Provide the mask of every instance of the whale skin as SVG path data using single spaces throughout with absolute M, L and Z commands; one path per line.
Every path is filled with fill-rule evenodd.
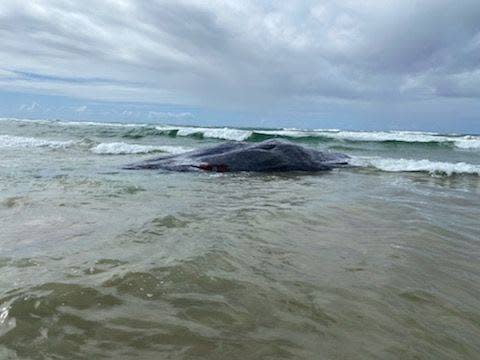
M 344 154 L 326 151 L 321 151 L 283 140 L 272 139 L 256 143 L 246 142 L 228 142 L 216 146 L 203 148 L 180 154 L 157 157 L 139 163 L 127 165 L 123 169 L 134 170 L 150 169 L 148 170 L 189 171 L 236 172 L 242 171 L 255 172 L 273 172 L 306 171 L 310 172 L 330 170 L 333 168 L 348 165 L 348 156 Z

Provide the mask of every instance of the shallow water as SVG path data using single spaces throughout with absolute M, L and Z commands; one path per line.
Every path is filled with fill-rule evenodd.
M 133 128 L 139 135 L 132 139 L 132 130 L 124 127 L 76 126 L 3 120 L 0 124 L 0 135 L 9 136 L 9 145 L 0 146 L 0 359 L 26 359 L 159 358 L 172 359 L 360 359 L 475 359 L 480 352 L 480 175 L 430 173 L 428 169 L 421 172 L 389 172 L 370 167 L 343 169 L 317 174 L 251 174 L 169 173 L 121 170 L 122 165 L 156 155 L 148 154 L 105 155 L 91 150 L 100 144 L 120 142 L 145 146 L 169 146 L 187 148 L 210 145 L 223 140 L 185 136 L 146 135 L 142 129 Z M 308 140 L 309 146 L 342 150 L 351 155 L 454 163 L 461 161 L 474 166 L 480 163 L 478 150 L 466 150 L 440 144 L 426 144 Z

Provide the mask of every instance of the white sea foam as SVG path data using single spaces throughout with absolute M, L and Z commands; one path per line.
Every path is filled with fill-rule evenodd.
M 413 143 L 453 143 L 456 147 L 464 149 L 480 149 L 480 137 L 468 135 L 466 136 L 457 136 L 439 135 L 434 133 L 418 132 L 405 131 L 383 132 L 362 132 L 341 131 L 337 132 L 318 132 L 323 136 L 343 140 L 357 141 L 378 142 L 393 141 Z
M 191 136 L 197 134 L 201 134 L 203 137 L 208 138 L 228 140 L 241 141 L 248 139 L 252 135 L 252 131 L 232 128 L 211 128 L 189 127 L 171 127 L 159 126 L 155 128 L 160 131 L 177 131 L 177 136 Z
M 327 137 L 344 140 L 376 142 L 394 141 L 407 142 L 419 142 L 423 143 L 430 142 L 438 142 L 453 141 L 453 137 L 441 136 L 435 133 L 404 131 L 399 131 L 385 132 L 381 131 L 377 132 L 361 132 L 351 131 L 325 132 L 321 131 L 316 134 Z
M 311 130 L 307 129 L 291 128 L 283 128 L 285 129 L 269 130 L 254 130 L 255 133 L 259 134 L 276 136 L 280 136 L 296 138 L 311 137 L 320 136 L 324 136 L 324 133 L 330 134 L 342 131 L 338 129 L 319 129 Z
M 151 125 L 139 123 L 138 124 L 128 123 L 122 123 L 100 122 L 94 122 L 80 121 L 76 122 L 64 121 L 56 121 L 50 123 L 65 126 L 88 126 L 109 127 L 123 127 L 128 128 L 143 127 L 147 127 Z
M 172 154 L 177 154 L 186 152 L 192 150 L 190 149 L 178 146 L 168 146 L 166 145 L 162 146 L 146 145 L 134 144 L 130 144 L 122 142 L 115 142 L 113 143 L 101 143 L 91 149 L 91 151 L 97 154 L 109 154 L 113 155 L 128 154 L 142 154 L 154 152 L 166 152 Z
M 65 148 L 71 146 L 76 142 L 72 141 L 63 141 L 49 140 L 29 137 L 6 135 L 0 135 L 0 148 L 27 148 L 44 147 L 57 149 L 61 148 Z
M 30 119 L 8 118 L 0 118 L 0 121 L 9 121 L 22 122 L 42 124 L 52 125 L 67 126 L 88 126 L 111 127 L 125 127 L 129 128 L 134 127 L 143 127 L 152 126 L 147 124 L 141 123 L 121 123 L 103 122 L 81 121 L 62 121 L 58 120 L 36 119 Z
M 465 136 L 459 139 L 458 139 L 454 142 L 456 147 L 463 149 L 480 149 L 480 137 L 476 136 Z
M 393 141 L 411 143 L 453 143 L 456 147 L 464 149 L 480 149 L 480 136 L 456 136 L 440 135 L 435 133 L 429 132 L 397 131 L 387 132 L 377 132 L 343 131 L 336 129 L 322 129 L 312 130 L 292 129 L 270 130 L 249 130 L 230 128 L 211 128 L 189 127 L 155 127 L 159 130 L 164 131 L 177 131 L 177 136 L 191 136 L 195 134 L 200 134 L 205 138 L 209 138 L 240 141 L 244 141 L 251 137 L 254 133 L 263 135 L 295 138 L 318 137 L 322 137 L 340 140 L 367 142 L 380 142 Z
M 352 165 L 366 167 L 373 167 L 383 171 L 392 172 L 426 172 L 432 174 L 439 174 L 451 176 L 453 174 L 465 174 L 480 175 L 480 165 L 470 164 L 463 162 L 452 163 L 444 162 L 436 162 L 424 159 L 421 160 L 405 159 L 379 158 L 375 157 L 354 157 L 348 162 Z
M 254 133 L 263 135 L 295 138 L 316 137 L 321 137 L 339 140 L 363 142 L 383 142 L 392 141 L 410 143 L 442 143 L 451 144 L 459 149 L 480 150 L 480 136 L 467 135 L 463 136 L 459 135 L 444 135 L 432 132 L 408 131 L 347 131 L 336 129 L 317 129 L 313 130 L 292 128 L 269 130 L 259 129 L 255 130 L 251 130 L 223 127 L 213 127 L 209 128 L 203 127 L 173 126 L 163 126 L 141 123 L 114 123 L 92 122 L 76 122 L 49 120 L 32 120 L 22 119 L 2 118 L 1 120 L 19 121 L 52 124 L 63 126 L 88 126 L 133 128 L 137 127 L 142 128 L 149 127 L 153 127 L 157 130 L 167 132 L 175 131 L 178 136 L 190 136 L 199 134 L 205 138 L 209 138 L 225 140 L 242 141 L 246 140 L 251 137 Z
M 1 337 L 16 327 L 16 319 L 11 317 L 9 317 L 9 313 L 13 300 L 8 301 L 10 302 L 0 305 L 0 337 Z
M 317 136 L 317 133 L 313 131 L 302 130 L 290 129 L 286 129 L 282 130 L 255 130 L 254 132 L 258 134 L 273 136 L 278 136 L 296 138 L 308 137 L 312 137 Z
M 456 136 L 440 135 L 436 133 L 428 132 L 401 131 L 383 132 L 376 132 L 344 131 L 332 129 L 320 129 L 312 131 L 305 130 L 285 129 L 283 130 L 263 130 L 255 131 L 256 133 L 275 136 L 283 136 L 296 138 L 309 137 L 322 137 L 340 140 L 367 142 L 380 142 L 393 141 L 411 143 L 452 143 L 457 147 L 463 149 L 480 149 L 480 137 L 471 135 L 461 136 Z
M 243 130 L 228 128 L 207 128 L 203 130 L 203 135 L 208 138 L 222 139 L 240 141 L 248 139 L 252 134 L 252 132 L 247 130 Z M 182 128 L 179 132 L 184 131 Z
M 199 134 L 206 138 L 210 138 L 239 141 L 243 141 L 248 139 L 254 134 L 273 136 L 296 138 L 315 137 L 322 137 L 340 140 L 364 142 L 382 142 L 393 141 L 409 143 L 450 143 L 459 148 L 466 149 L 480 149 L 480 136 L 456 136 L 442 135 L 430 132 L 401 131 L 383 132 L 377 132 L 343 131 L 336 129 L 320 129 L 314 130 L 292 129 L 270 130 L 249 130 L 230 128 L 177 127 L 157 126 L 157 130 L 169 132 L 176 131 L 178 136 L 190 136 Z

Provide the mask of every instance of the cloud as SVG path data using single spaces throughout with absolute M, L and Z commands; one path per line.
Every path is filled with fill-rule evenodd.
M 22 104 L 20 107 L 20 111 L 24 111 L 31 112 L 37 110 L 41 107 L 40 104 L 34 101 L 30 104 Z
M 0 81 L 6 79 L 10 80 L 17 77 L 17 76 L 14 72 L 8 71 L 1 69 L 0 70 Z
M 194 116 L 192 113 L 188 112 L 169 112 L 153 111 L 149 111 L 147 116 L 151 119 L 156 120 L 170 121 L 175 120 L 188 120 L 193 118 Z
M 306 108 L 313 111 L 326 101 L 367 102 L 410 101 L 450 98 L 480 98 L 480 3 L 476 0 L 463 0 L 461 6 L 455 0 L 359 0 L 291 1 L 253 0 L 222 2 L 211 0 L 166 0 L 146 1 L 124 0 L 94 1 L 39 0 L 32 2 L 4 0 L 0 6 L 0 56 L 2 60 L 0 72 L 0 88 L 21 92 L 63 95 L 97 100 L 206 105 L 239 109 L 247 107 Z

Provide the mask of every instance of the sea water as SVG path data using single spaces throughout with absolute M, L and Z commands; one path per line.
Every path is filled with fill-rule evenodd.
M 480 351 L 480 137 L 473 134 L 442 134 L 418 132 L 360 132 L 329 129 L 247 129 L 170 126 L 158 124 L 130 124 L 2 119 L 0 123 L 0 359 L 339 359 L 474 359 Z M 352 167 L 317 173 L 184 173 L 122 170 L 123 165 L 166 154 L 183 152 L 228 141 L 258 141 L 274 137 L 283 138 L 318 149 L 348 153 Z

